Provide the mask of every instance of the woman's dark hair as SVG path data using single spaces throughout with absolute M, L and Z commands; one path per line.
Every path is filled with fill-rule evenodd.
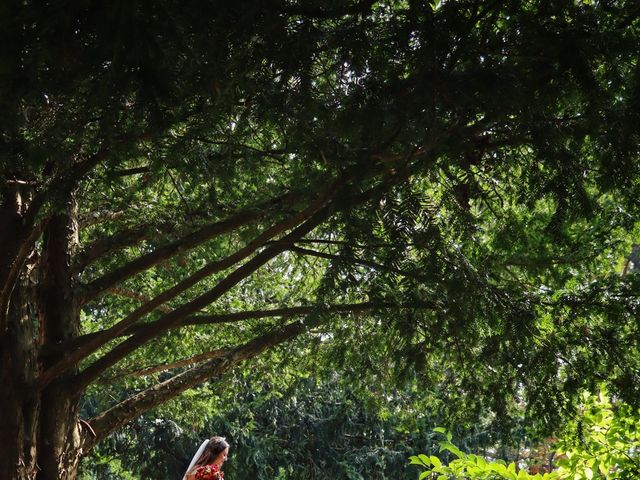
M 208 443 L 205 449 L 197 461 L 192 469 L 193 470 L 200 466 L 211 465 L 214 461 L 229 445 L 225 438 L 220 436 L 215 436 L 210 438 Z

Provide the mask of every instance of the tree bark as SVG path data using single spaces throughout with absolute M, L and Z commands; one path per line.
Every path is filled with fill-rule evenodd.
M 37 353 L 41 345 L 70 339 L 79 333 L 79 314 L 73 289 L 74 281 L 70 274 L 70 262 L 73 249 L 77 243 L 77 229 L 74 200 L 70 196 L 63 213 L 56 214 L 47 223 L 44 233 L 41 258 L 33 248 L 26 257 L 12 288 L 1 336 L 1 358 L 0 381 L 4 387 L 0 391 L 0 443 L 4 452 L 0 457 L 0 478 L 24 480 L 75 480 L 81 451 L 80 432 L 77 420 L 80 397 L 70 394 L 64 375 L 43 391 L 36 389 L 38 373 L 47 365 L 38 363 Z M 24 222 L 24 215 L 28 210 L 19 191 L 12 191 L 5 195 L 0 227 L 4 233 L 0 240 L 4 251 L 17 253 L 3 258 L 16 258 L 24 239 L 31 235 L 29 222 Z M 3 273 L 15 267 L 15 262 L 2 264 Z
M 0 333 L 0 404 L 0 443 L 2 450 L 0 457 L 0 478 L 6 479 L 29 480 L 35 479 L 37 471 L 36 445 L 40 403 L 38 398 L 31 394 L 29 386 L 34 383 L 37 371 L 34 324 L 36 313 L 33 308 L 35 301 L 35 255 L 31 254 L 27 258 L 22 269 L 10 289 L 9 301 L 1 313 L 2 319 Z M 23 217 L 27 209 L 25 193 L 18 186 L 5 190 L 0 218 L 0 250 L 4 252 L 0 266 L 0 276 L 5 283 L 9 278 L 9 273 L 14 267 L 22 241 L 27 233 L 24 227 Z
M 32 322 L 34 315 L 29 297 L 33 295 L 34 286 L 27 278 L 21 278 L 20 283 L 13 293 L 8 316 L 9 327 L 0 347 L 1 359 L 0 381 L 3 387 L 0 391 L 0 442 L 3 452 L 0 456 L 0 478 L 24 480 L 36 479 L 36 448 L 40 410 L 40 399 L 30 391 L 29 386 L 35 379 L 37 365 L 32 345 L 33 339 Z
M 3 291 L 11 293 L 0 331 L 1 361 L 0 380 L 6 388 L 0 389 L 0 441 L 4 451 L 0 459 L 0 479 L 35 480 L 75 480 L 80 459 L 96 442 L 134 417 L 195 385 L 303 332 L 309 325 L 294 323 L 230 350 L 221 357 L 197 366 L 167 382 L 142 392 L 94 419 L 91 426 L 79 418 L 79 400 L 86 387 L 121 358 L 217 299 L 238 283 L 285 250 L 340 209 L 366 201 L 395 182 L 401 175 L 392 175 L 375 186 L 363 191 L 349 183 L 356 174 L 343 176 L 327 187 L 302 211 L 293 213 L 265 230 L 253 240 L 230 256 L 207 265 L 205 272 L 235 265 L 255 253 L 252 258 L 232 271 L 210 290 L 154 321 L 154 331 L 136 330 L 132 336 L 79 372 L 74 353 L 51 347 L 73 344 L 80 336 L 80 310 L 85 300 L 77 272 L 73 267 L 78 241 L 77 211 L 73 194 L 67 191 L 49 199 L 45 211 L 41 193 L 38 208 L 48 216 L 35 227 L 36 217 L 18 189 L 6 189 L 0 214 L 0 243 L 5 253 L 0 273 Z M 204 273 L 198 273 L 152 300 L 133 313 L 157 307 Z M 133 316 L 117 324 L 120 330 L 106 331 L 115 338 L 136 322 Z M 279 241 L 265 245 L 279 234 L 285 234 Z M 197 243 L 202 239 L 197 236 L 191 239 Z
M 76 282 L 71 269 L 73 254 L 78 244 L 78 230 L 75 200 L 71 195 L 65 208 L 66 212 L 55 215 L 50 221 L 43 237 L 43 253 L 40 263 L 40 278 L 38 296 L 38 314 L 40 326 L 40 345 L 53 344 L 76 337 L 80 332 L 79 309 L 78 300 L 74 290 Z M 72 480 L 76 478 L 76 473 L 81 454 L 81 432 L 78 418 L 80 397 L 67 386 L 72 371 L 61 376 L 41 391 L 42 404 L 38 442 L 38 462 L 41 469 L 38 474 L 37 480 L 63 479 Z M 41 368 L 47 368 L 47 363 L 58 359 L 48 358 L 42 362 Z

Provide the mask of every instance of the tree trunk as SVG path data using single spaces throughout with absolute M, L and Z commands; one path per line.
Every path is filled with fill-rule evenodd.
M 80 327 L 78 302 L 74 290 L 75 280 L 71 272 L 72 256 L 78 243 L 77 209 L 72 196 L 65 208 L 65 212 L 54 215 L 49 222 L 43 238 L 43 253 L 40 263 L 40 276 L 38 298 L 38 312 L 40 327 L 40 345 L 49 345 L 68 340 L 78 335 Z M 70 371 L 63 375 L 41 392 L 42 402 L 38 440 L 38 461 L 40 469 L 36 480 L 49 480 L 58 479 L 71 480 L 75 479 L 81 452 L 81 433 L 78 419 L 80 392 L 76 391 L 69 382 L 71 376 L 76 372 Z M 46 359 L 40 367 L 45 368 L 59 359 L 54 356 Z
M 0 391 L 0 444 L 4 453 L 0 456 L 0 478 L 20 480 L 75 480 L 82 449 L 78 414 L 80 393 L 69 386 L 69 378 L 74 372 L 67 373 L 43 390 L 36 388 L 38 373 L 57 358 L 47 358 L 46 364 L 38 361 L 38 353 L 42 345 L 68 340 L 79 333 L 79 312 L 74 292 L 74 280 L 70 272 L 71 256 L 77 242 L 77 231 L 74 202 L 71 197 L 63 212 L 51 217 L 45 229 L 40 258 L 34 250 L 23 266 L 12 292 L 8 310 L 3 313 L 3 328 L 0 334 L 1 353 L 0 382 L 3 387 Z M 5 252 L 17 252 L 25 235 L 22 219 L 27 209 L 20 193 L 16 190 L 6 194 L 0 219 L 0 244 Z M 12 265 L 3 263 L 1 275 L 6 278 L 5 273 Z M 5 258 L 16 258 L 8 254 Z
M 37 372 L 36 337 L 35 326 L 36 312 L 34 307 L 36 303 L 35 272 L 36 257 L 32 254 L 26 261 L 21 273 L 12 289 L 11 300 L 6 311 L 0 312 L 2 328 L 0 332 L 0 403 L 0 442 L 2 450 L 0 457 L 0 479 L 33 480 L 37 472 L 36 446 L 37 442 L 40 401 L 29 387 L 35 380 Z M 26 211 L 25 200 L 26 193 L 18 184 L 4 191 L 3 205 L 0 214 L 0 248 L 3 253 L 3 262 L 0 266 L 0 277 L 4 286 L 17 255 L 24 232 L 22 218 Z
M 34 381 L 37 367 L 37 360 L 33 346 L 33 321 L 35 314 L 32 309 L 32 304 L 28 298 L 33 292 L 33 286 L 27 284 L 22 276 L 14 291 L 8 317 L 8 328 L 4 333 L 1 346 L 0 395 L 0 444 L 4 453 L 0 456 L 0 478 L 21 480 L 34 479 L 36 475 L 36 449 L 40 408 L 40 400 L 27 385 Z

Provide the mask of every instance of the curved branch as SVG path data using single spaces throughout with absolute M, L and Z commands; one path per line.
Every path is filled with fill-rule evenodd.
M 304 235 L 315 228 L 334 211 L 327 206 L 317 211 L 306 221 L 284 237 L 285 243 L 268 247 L 243 265 L 239 267 L 224 278 L 212 289 L 154 322 L 156 328 L 152 330 L 144 330 L 137 333 L 117 346 L 77 375 L 75 385 L 79 388 L 83 388 L 97 378 L 102 372 L 151 339 L 159 335 L 188 316 L 214 302 L 245 278 L 249 276 L 269 261 L 287 249 L 287 243 Z
M 350 304 L 340 304 L 328 306 L 298 306 L 273 309 L 263 309 L 208 315 L 200 315 L 189 317 L 171 327 L 171 329 L 192 326 L 212 325 L 275 317 L 286 318 L 305 315 L 315 312 L 361 312 L 379 308 L 437 308 L 436 304 L 424 302 L 411 304 L 398 304 L 383 302 L 363 302 Z M 106 330 L 79 336 L 67 342 L 48 346 L 40 351 L 40 356 L 45 357 L 58 354 L 81 347 L 91 340 L 103 334 Z M 156 330 L 155 322 L 135 324 L 118 334 L 118 337 L 127 336 L 147 329 Z
M 299 244 L 309 244 L 332 245 L 345 246 L 357 249 L 363 250 L 368 249 L 390 247 L 394 246 L 394 244 L 389 242 L 382 242 L 367 244 L 362 244 L 354 243 L 344 240 L 337 240 L 314 238 L 306 238 L 298 240 L 294 243 Z M 408 247 L 417 245 L 414 243 L 403 243 L 403 245 Z
M 163 261 L 168 259 L 185 250 L 191 249 L 217 236 L 234 230 L 241 226 L 263 219 L 275 206 L 280 206 L 290 201 L 293 194 L 289 194 L 284 196 L 273 199 L 257 208 L 250 209 L 239 212 L 223 220 L 204 226 L 196 231 L 121 266 L 88 284 L 83 293 L 82 303 L 85 304 L 94 299 L 107 289 L 141 272 L 146 270 Z
M 206 316 L 199 316 L 190 318 L 176 326 L 179 328 L 192 325 L 206 325 L 235 322 L 243 320 L 276 317 L 286 318 L 300 316 L 305 316 L 315 313 L 355 313 L 364 312 L 376 309 L 393 309 L 410 308 L 419 309 L 424 308 L 433 309 L 438 306 L 433 302 L 415 302 L 411 304 L 397 304 L 385 302 L 364 302 L 360 303 L 335 305 L 327 306 L 303 306 L 266 310 L 258 310 Z M 120 375 L 133 375 L 144 376 L 159 372 L 194 364 L 204 360 L 220 357 L 230 350 L 226 348 L 198 354 L 188 358 L 174 362 L 145 367 L 128 372 L 121 373 Z M 132 331 L 136 331 L 142 328 L 153 328 L 153 324 L 133 326 Z
M 203 361 L 221 357 L 228 353 L 230 349 L 217 349 L 219 350 L 210 351 L 194 355 L 185 359 L 169 363 L 165 363 L 141 368 L 135 370 L 118 373 L 118 377 L 135 375 L 136 376 L 148 376 L 153 374 L 187 366 L 194 365 Z
M 148 237 L 152 227 L 149 225 L 139 227 L 122 231 L 105 238 L 101 238 L 86 246 L 75 256 L 75 260 L 72 266 L 72 272 L 77 274 L 83 271 L 89 264 L 102 257 L 116 250 L 138 243 Z
M 287 148 L 263 150 L 246 144 L 236 144 L 226 141 L 218 141 L 198 136 L 186 136 L 182 135 L 180 138 L 191 140 L 207 144 L 231 147 L 247 150 L 266 156 L 279 159 L 278 155 L 282 155 L 290 152 Z
M 171 328 L 180 328 L 188 326 L 196 326 L 238 322 L 246 320 L 278 317 L 285 318 L 308 315 L 314 313 L 350 313 L 363 312 L 377 309 L 400 308 L 438 308 L 435 302 L 415 302 L 411 304 L 401 304 L 386 302 L 369 301 L 349 304 L 339 304 L 327 306 L 315 306 L 317 305 L 286 307 L 276 309 L 256 310 L 210 315 L 201 315 L 188 318 Z M 155 331 L 156 327 L 155 322 L 145 324 L 132 326 L 129 333 L 149 329 Z
M 323 204 L 331 198 L 341 181 L 337 179 L 304 210 L 293 215 L 268 229 L 244 247 L 226 258 L 210 263 L 195 273 L 132 312 L 124 319 L 98 336 L 89 340 L 85 345 L 68 355 L 40 375 L 39 383 L 42 387 L 46 385 L 58 375 L 95 351 L 107 342 L 116 338 L 137 321 L 155 308 L 189 288 L 202 279 L 226 269 L 247 258 L 274 236 L 293 228 L 302 221 L 313 215 Z M 192 309 L 193 301 L 171 313 L 168 322 L 177 322 L 215 300 L 214 299 Z M 284 249 L 281 245 L 272 249 L 274 256 Z M 223 286 L 226 279 L 220 281 Z M 172 315 L 179 315 L 176 320 Z M 220 295 L 224 294 L 228 290 L 224 290 Z M 160 334 L 163 330 L 155 334 Z
M 94 437 L 85 437 L 84 450 L 88 451 L 100 441 L 110 434 L 136 417 L 193 387 L 207 380 L 220 375 L 244 361 L 260 354 L 271 347 L 278 345 L 290 340 L 303 333 L 309 328 L 321 323 L 321 319 L 317 318 L 311 322 L 293 322 L 281 328 L 255 338 L 247 343 L 232 349 L 220 356 L 212 359 L 203 364 L 176 375 L 165 381 L 148 388 L 118 404 L 88 421 L 97 435 Z

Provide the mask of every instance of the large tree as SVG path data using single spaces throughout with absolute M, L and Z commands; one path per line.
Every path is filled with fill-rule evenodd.
M 552 412 L 563 400 L 563 394 L 602 380 L 629 398 L 638 387 L 636 276 L 615 277 L 616 259 L 636 224 L 640 111 L 639 10 L 635 2 L 514 1 L 329 1 L 311 3 L 288 0 L 229 2 L 28 2 L 2 2 L 0 69 L 2 208 L 0 212 L 1 479 L 75 479 L 78 462 L 95 444 L 142 413 L 287 341 L 305 339 L 309 353 L 331 353 L 347 371 L 364 367 L 381 376 L 409 365 L 427 373 L 428 390 L 471 399 L 489 398 L 495 412 L 505 411 L 509 399 L 524 400 L 539 412 Z M 82 394 L 106 379 L 127 375 L 138 377 L 137 389 L 91 419 L 78 418 Z M 160 383 L 151 372 L 165 370 Z

